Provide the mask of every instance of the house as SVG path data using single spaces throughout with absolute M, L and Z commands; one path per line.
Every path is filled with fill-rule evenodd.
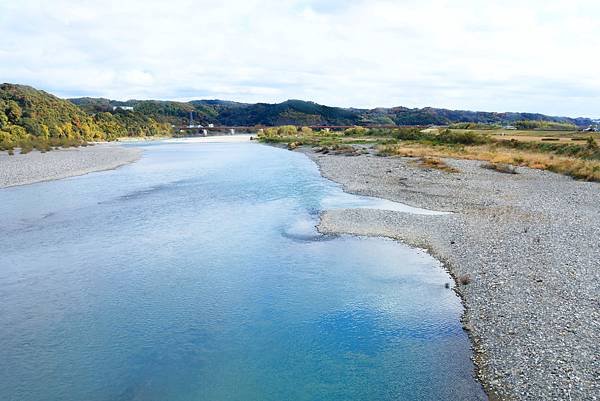
M 509 130 L 516 130 L 518 129 L 514 126 L 510 125 L 505 125 L 507 126 L 503 126 L 502 129 Z
M 113 111 L 115 111 L 119 109 L 124 110 L 133 111 L 134 109 L 134 107 L 130 106 L 113 106 Z

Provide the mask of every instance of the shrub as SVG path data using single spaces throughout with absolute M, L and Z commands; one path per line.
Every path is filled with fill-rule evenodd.
M 402 127 L 393 130 L 392 136 L 397 139 L 402 140 L 413 140 L 417 141 L 422 140 L 433 140 L 435 136 L 430 133 L 422 132 L 419 128 L 411 127 Z
M 597 150 L 599 147 L 595 139 L 591 136 L 586 139 L 586 147 L 591 150 Z
M 281 136 L 286 136 L 295 135 L 299 132 L 298 131 L 297 127 L 292 125 L 286 125 L 278 127 L 277 128 L 277 134 Z
M 337 155 L 356 156 L 365 153 L 366 151 L 362 149 L 358 149 L 350 145 L 346 145 L 334 144 L 335 145 L 328 146 L 316 147 L 312 149 L 317 153 L 321 153 L 326 154 L 331 153 Z
M 488 135 L 484 135 L 469 131 L 462 132 L 452 131 L 448 129 L 445 129 L 436 136 L 435 139 L 438 142 L 449 144 L 476 145 L 480 145 L 490 143 L 491 139 Z
M 461 123 L 456 123 L 449 125 L 449 128 L 456 129 L 471 129 L 469 130 L 478 129 L 496 129 L 501 128 L 501 126 L 497 124 L 478 123 L 472 122 L 465 122 Z
M 425 168 L 430 168 L 439 170 L 444 171 L 450 173 L 455 173 L 460 171 L 448 165 L 442 160 L 438 158 L 434 157 L 423 157 L 419 159 L 419 166 Z
M 297 148 L 302 145 L 302 142 L 296 141 L 295 142 L 291 142 L 287 144 L 287 148 L 290 150 L 293 150 Z
M 309 127 L 302 127 L 300 131 L 302 135 L 308 136 L 313 135 L 313 130 Z
M 349 128 L 344 131 L 344 135 L 347 136 L 364 136 L 368 134 L 370 130 L 364 127 L 356 126 L 355 127 Z

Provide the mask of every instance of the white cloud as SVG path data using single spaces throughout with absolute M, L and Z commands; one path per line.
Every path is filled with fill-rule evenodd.
M 486 2 L 472 0 L 324 1 L 311 0 L 163 1 L 107 1 L 57 0 L 50 2 L 27 0 L 0 0 L 0 81 L 25 83 L 65 96 L 104 96 L 114 98 L 223 98 L 242 101 L 280 101 L 289 98 L 301 98 L 334 105 L 364 107 L 407 105 L 492 110 L 536 111 L 554 114 L 600 116 L 600 75 L 596 72 L 600 61 L 600 25 L 595 20 L 600 10 L 600 4 L 591 0 L 554 0 Z

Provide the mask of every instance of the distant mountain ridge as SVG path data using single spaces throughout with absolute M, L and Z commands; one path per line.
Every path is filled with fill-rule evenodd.
M 357 108 L 344 108 L 321 105 L 314 102 L 293 99 L 278 103 L 242 103 L 215 99 L 211 100 L 196 100 L 185 102 L 150 100 L 139 100 L 117 101 L 100 98 L 75 98 L 67 99 L 89 113 L 93 113 L 105 111 L 110 112 L 117 106 L 132 106 L 134 110 L 161 120 L 166 120 L 174 124 L 188 124 L 191 111 L 195 122 L 204 124 L 248 126 L 261 125 L 271 126 L 282 125 L 435 125 L 444 125 L 463 122 L 506 125 L 525 120 L 542 121 L 571 124 L 582 128 L 596 123 L 593 119 L 550 116 L 538 113 L 502 112 L 488 112 L 446 109 L 429 107 L 421 108 L 412 108 L 400 107 L 367 109 Z

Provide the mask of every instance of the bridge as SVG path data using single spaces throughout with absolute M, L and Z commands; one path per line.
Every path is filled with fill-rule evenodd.
M 209 132 L 214 132 L 233 134 L 241 132 L 244 133 L 250 133 L 257 132 L 262 129 L 273 128 L 273 126 L 256 125 L 254 126 L 206 126 L 189 124 L 191 125 L 174 126 L 173 129 L 180 133 L 186 133 L 190 135 L 196 134 L 201 135 L 208 135 Z M 334 131 L 339 131 L 351 128 L 357 127 L 357 125 L 303 125 L 306 127 L 316 130 L 321 130 L 328 129 Z M 364 125 L 366 126 L 359 126 L 370 129 L 394 129 L 411 127 L 412 128 L 426 128 L 430 126 L 418 125 L 406 125 L 402 126 L 392 125 Z

